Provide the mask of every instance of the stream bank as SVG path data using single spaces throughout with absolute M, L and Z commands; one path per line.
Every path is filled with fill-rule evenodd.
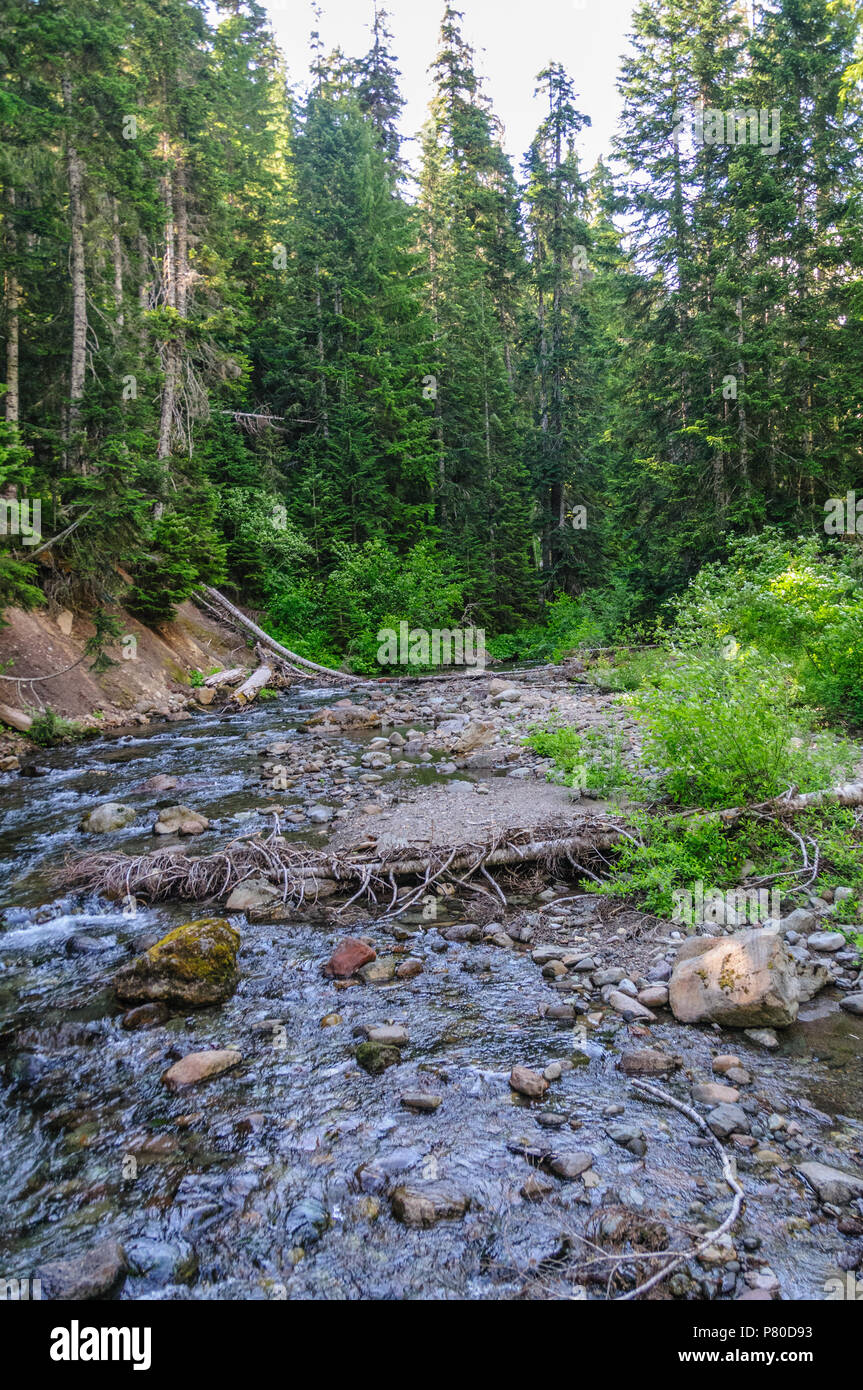
M 53 1269 L 54 1286 L 123 1298 L 606 1298 L 632 1287 L 632 1251 L 690 1247 L 722 1222 L 731 1198 L 709 1143 L 681 1113 L 636 1097 L 620 1059 L 655 1052 L 667 1059 L 660 1085 L 691 1106 L 694 1087 L 725 1084 L 713 1062 L 731 1054 L 748 1080 L 736 1084 L 744 1127 L 728 1140 L 746 1196 L 743 1217 L 728 1238 L 674 1274 L 656 1296 L 683 1298 L 824 1298 L 828 1279 L 859 1265 L 863 1220 L 860 1204 L 819 1200 L 799 1169 L 812 1160 L 859 1174 L 863 1157 L 860 1020 L 840 1010 L 838 990 L 822 990 L 768 1052 L 738 1030 L 682 1026 L 661 1006 L 653 1023 L 628 1022 L 600 997 L 611 982 L 643 988 L 667 975 L 679 944 L 671 927 L 554 881 L 532 882 L 497 909 L 451 893 L 389 924 L 355 910 L 342 922 L 326 905 L 273 922 L 213 904 L 124 904 L 56 892 L 59 866 L 94 845 L 144 853 L 154 848 L 153 823 L 165 808 L 182 802 L 208 822 L 187 844 L 196 855 L 271 824 L 275 804 L 286 832 L 309 844 L 473 832 L 533 813 L 568 824 L 579 810 L 522 743 L 524 728 L 554 712 L 580 723 L 606 718 L 610 700 L 539 672 L 524 678 L 517 700 L 474 680 L 352 694 L 377 717 L 364 728 L 339 719 L 344 691 L 303 687 L 226 719 L 207 709 L 186 720 L 38 754 L 39 777 L 5 776 L 0 846 L 7 865 L 0 947 L 3 1153 L 0 1162 L 3 1268 L 13 1278 Z M 225 1004 L 129 1025 L 111 985 L 119 968 L 174 927 L 208 914 L 226 916 L 241 935 L 239 989 Z M 209 1049 L 236 1050 L 240 1061 L 211 1080 L 174 1095 L 161 1078 L 182 1057 Z M 380 968 L 346 980 L 329 979 L 321 969 L 345 935 L 368 939 Z M 403 1030 L 392 1064 L 375 1076 L 358 1064 L 357 1050 L 375 1028 Z M 134 807 L 134 819 L 104 836 L 83 835 L 80 820 L 105 801 Z M 535 1100 L 510 1087 L 514 1066 L 551 1078 Z M 596 1245 L 623 1261 L 609 1289 L 611 1266 L 585 1263 Z M 486 742 L 459 749 L 468 729 Z

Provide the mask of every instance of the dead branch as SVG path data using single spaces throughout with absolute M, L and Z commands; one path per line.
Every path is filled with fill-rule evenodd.
M 692 1250 L 675 1253 L 669 1263 L 644 1283 L 614 1301 L 630 1301 L 640 1296 L 666 1279 L 680 1265 L 698 1256 L 702 1251 L 722 1238 L 731 1228 L 739 1217 L 745 1194 L 737 1178 L 733 1163 L 723 1147 L 702 1117 L 691 1107 L 679 1101 L 663 1089 L 652 1083 L 638 1080 L 632 1082 L 632 1089 L 644 1098 L 651 1099 L 675 1108 L 695 1124 L 705 1133 L 720 1159 L 724 1178 L 733 1195 L 732 1205 L 721 1225 L 702 1238 Z

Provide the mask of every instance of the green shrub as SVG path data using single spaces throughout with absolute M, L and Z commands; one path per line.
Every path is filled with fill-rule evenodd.
M 636 790 L 640 780 L 624 759 L 625 737 L 612 721 L 581 733 L 569 727 L 558 725 L 532 728 L 526 741 L 540 756 L 553 759 L 553 765 L 547 779 L 558 784 L 603 793 L 625 790 Z
M 42 747 L 48 747 L 78 739 L 84 736 L 84 732 L 78 724 L 59 715 L 50 706 L 34 716 L 27 736 L 33 742 Z
M 827 733 L 814 738 L 811 715 L 795 706 L 796 690 L 789 664 L 743 649 L 726 657 L 689 652 L 646 687 L 629 698 L 645 729 L 644 759 L 658 770 L 662 785 L 677 804 L 724 806 L 764 800 L 796 785 L 802 792 L 831 784 L 837 773 L 853 767 L 853 749 Z
M 746 645 L 792 663 L 803 701 L 863 721 L 863 592 L 860 551 L 804 537 L 793 543 L 770 529 L 758 536 L 732 540 L 728 562 L 705 565 L 676 605 L 676 638 L 691 647 Z

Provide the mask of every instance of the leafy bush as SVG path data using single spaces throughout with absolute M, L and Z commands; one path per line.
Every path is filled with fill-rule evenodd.
M 487 644 L 491 655 L 499 660 L 558 661 L 581 647 L 598 644 L 603 640 L 604 630 L 586 601 L 561 594 L 546 606 L 544 622 L 523 627 L 515 633 L 498 635 L 490 639 Z
M 626 818 L 640 840 L 623 838 L 615 852 L 612 880 L 592 890 L 606 895 L 638 898 L 644 910 L 660 917 L 669 917 L 674 907 L 674 891 L 681 888 L 689 890 L 698 882 L 721 888 L 737 885 L 742 866 L 748 857 L 749 847 L 743 837 L 728 834 L 718 820 L 704 817 L 658 817 L 636 812 Z
M 794 706 L 796 690 L 789 665 L 749 649 L 725 657 L 690 652 L 656 678 L 654 684 L 629 697 L 645 728 L 644 757 L 659 770 L 662 784 L 676 803 L 727 807 L 741 802 L 765 800 L 795 785 L 802 791 L 830 785 L 838 771 L 854 765 L 850 746 L 825 733 L 814 739 L 811 716 Z
M 625 738 L 621 731 L 610 721 L 605 725 L 589 729 L 583 735 L 569 727 L 557 725 L 531 729 L 527 742 L 540 756 L 553 759 L 553 766 L 548 775 L 549 780 L 558 784 L 603 793 L 635 788 L 638 784 L 637 776 L 624 759 Z
M 770 529 L 758 536 L 732 540 L 728 562 L 705 565 L 676 605 L 676 636 L 689 646 L 749 645 L 792 662 L 803 700 L 863 721 L 863 591 L 860 550 L 822 543 L 811 537 L 792 542 Z
M 348 651 L 354 670 L 380 674 L 378 631 L 386 628 L 397 630 L 401 621 L 406 621 L 410 627 L 428 630 L 450 628 L 462 623 L 463 609 L 462 587 L 445 562 L 429 542 L 421 542 L 402 556 L 377 539 L 360 547 L 340 546 L 340 562 L 327 581 L 325 595 L 330 630 L 342 648 Z
M 59 715 L 50 706 L 34 716 L 27 736 L 33 742 L 42 747 L 49 747 L 83 737 L 85 733 L 78 724 Z

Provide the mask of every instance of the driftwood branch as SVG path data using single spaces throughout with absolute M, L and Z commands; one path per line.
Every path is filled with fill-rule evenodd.
M 110 853 L 92 854 L 68 865 L 63 876 L 67 885 L 110 892 L 137 893 L 155 900 L 173 897 L 196 901 L 228 891 L 254 873 L 266 877 L 281 889 L 282 901 L 298 905 L 309 897 L 306 879 L 334 881 L 355 898 L 364 898 L 377 905 L 379 892 L 390 898 L 394 880 L 420 880 L 420 888 L 411 893 L 411 900 L 444 874 L 461 875 L 463 884 L 495 867 L 514 868 L 530 863 L 569 863 L 578 875 L 590 876 L 584 864 L 617 846 L 628 832 L 608 819 L 586 817 L 577 822 L 577 834 L 566 833 L 557 825 L 507 833 L 490 842 L 440 846 L 424 850 L 408 845 L 379 856 L 306 849 L 282 838 L 277 826 L 268 837 L 252 836 L 236 840 L 215 854 L 191 859 L 182 850 L 132 857 Z M 820 804 L 863 805 L 863 782 L 783 801 L 784 812 L 805 810 Z M 751 808 L 740 808 L 732 814 L 731 825 Z
M 702 1251 L 722 1238 L 733 1226 L 740 1214 L 745 1194 L 737 1178 L 734 1165 L 723 1147 L 702 1117 L 691 1107 L 678 1100 L 663 1089 L 653 1084 L 638 1080 L 632 1083 L 633 1090 L 643 1098 L 656 1101 L 674 1108 L 684 1115 L 706 1134 L 718 1156 L 722 1167 L 723 1176 L 733 1195 L 731 1207 L 721 1225 L 703 1237 L 693 1249 L 677 1253 L 669 1252 L 673 1257 L 663 1268 L 645 1282 L 621 1296 L 616 1301 L 631 1301 L 641 1296 L 665 1280 L 680 1265 L 698 1256 Z M 641 1257 L 632 1255 L 633 1260 Z

